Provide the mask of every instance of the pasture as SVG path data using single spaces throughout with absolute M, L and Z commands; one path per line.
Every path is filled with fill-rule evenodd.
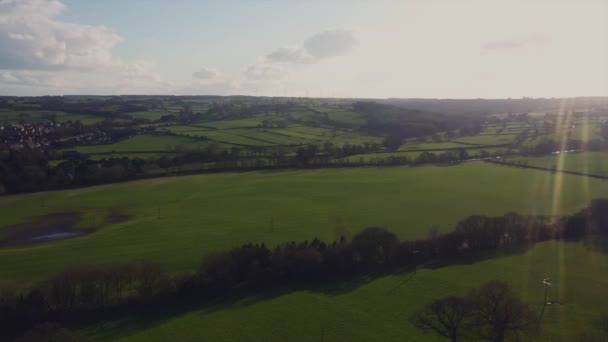
M 58 123 L 70 121 L 79 121 L 84 125 L 91 125 L 103 121 L 103 117 L 81 114 L 72 114 L 58 111 L 38 110 L 33 110 L 29 111 L 0 111 L 0 123 L 17 122 L 21 121 L 30 122 L 40 122 L 51 121 L 53 117 Z
M 64 149 L 67 150 L 76 150 L 82 153 L 127 152 L 137 151 L 139 152 L 170 151 L 174 150 L 177 146 L 185 146 L 196 147 L 205 144 L 204 142 L 199 142 L 190 138 L 170 136 L 138 135 L 118 142 L 113 144 L 101 145 L 77 146 L 79 147 Z
M 460 220 L 472 214 L 499 215 L 512 211 L 528 214 L 560 215 L 574 212 L 586 206 L 592 198 L 608 197 L 608 183 L 580 176 L 556 175 L 549 172 L 506 167 L 476 162 L 451 167 L 441 166 L 266 171 L 216 174 L 154 179 L 71 190 L 0 197 L 0 214 L 3 218 L 0 237 L 12 226 L 25 223 L 43 215 L 62 213 L 79 213 L 82 218 L 75 229 L 96 229 L 94 233 L 77 238 L 40 244 L 0 249 L 0 286 L 32 283 L 67 267 L 76 265 L 114 263 L 137 259 L 147 259 L 158 262 L 168 270 L 177 272 L 195 269 L 205 253 L 250 242 L 264 242 L 271 245 L 286 241 L 319 238 L 331 241 L 343 236 L 350 237 L 365 227 L 374 226 L 388 227 L 403 239 L 425 238 L 433 225 L 443 231 L 449 230 Z M 117 212 L 129 218 L 126 222 L 107 223 L 107 217 Z
M 421 269 L 416 272 L 382 277 L 348 285 L 344 288 L 326 289 L 271 294 L 260 298 L 248 298 L 221 306 L 196 310 L 178 315 L 162 314 L 155 320 L 143 321 L 132 319 L 109 321 L 83 329 L 82 333 L 99 340 L 144 341 L 189 340 L 234 341 L 250 340 L 271 341 L 303 341 L 320 340 L 322 330 L 326 341 L 445 341 L 432 334 L 424 334 L 412 326 L 408 318 L 417 310 L 438 297 L 452 295 L 462 295 L 486 281 L 499 279 L 510 283 L 515 291 L 539 314 L 544 296 L 543 278 L 550 277 L 552 284 L 547 298 L 555 303 L 547 307 L 541 321 L 541 335 L 537 338 L 528 337 L 523 340 L 556 341 L 579 341 L 582 333 L 593 331 L 593 321 L 606 312 L 608 299 L 604 294 L 608 281 L 608 256 L 585 248 L 582 243 L 568 243 L 551 241 L 537 245 L 523 254 L 495 258 L 466 265 L 458 265 L 435 269 Z
M 579 172 L 591 174 L 608 176 L 608 153 L 604 152 L 579 152 L 575 153 L 561 153 L 548 156 L 534 157 L 517 157 L 509 158 L 507 161 L 525 165 L 560 170 Z

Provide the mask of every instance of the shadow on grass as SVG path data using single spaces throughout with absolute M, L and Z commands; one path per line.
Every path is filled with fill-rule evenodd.
M 525 253 L 531 246 L 522 246 L 517 248 L 491 253 L 461 257 L 455 260 L 432 260 L 416 267 L 367 272 L 354 275 L 336 276 L 329 279 L 320 279 L 313 281 L 298 281 L 269 289 L 237 287 L 228 294 L 214 299 L 197 299 L 172 296 L 156 301 L 147 305 L 141 304 L 127 305 L 117 308 L 108 309 L 101 315 L 97 312 L 89 317 L 83 315 L 77 319 L 70 319 L 69 328 L 80 329 L 85 329 L 87 334 L 97 339 L 111 340 L 127 337 L 141 331 L 153 328 L 176 317 L 191 313 L 198 312 L 203 316 L 222 310 L 242 308 L 273 299 L 295 292 L 304 292 L 321 293 L 331 296 L 346 294 L 379 278 L 390 275 L 405 275 L 404 279 L 393 288 L 389 289 L 386 294 L 390 295 L 405 287 L 416 275 L 418 269 L 435 269 L 451 266 L 471 264 L 494 258 Z
M 390 272 L 360 274 L 355 277 L 337 277 L 330 280 L 312 281 L 286 285 L 272 289 L 261 290 L 249 289 L 235 289 L 228 295 L 212 300 L 195 300 L 182 298 L 164 301 L 149 305 L 138 305 L 134 307 L 126 307 L 109 309 L 100 316 L 98 312 L 93 316 L 82 315 L 75 320 L 71 319 L 69 324 L 65 324 L 68 328 L 77 329 L 84 329 L 86 334 L 100 340 L 113 340 L 130 336 L 144 330 L 150 329 L 174 318 L 191 313 L 199 312 L 202 316 L 226 309 L 235 309 L 242 308 L 266 301 L 275 299 L 284 295 L 297 292 L 305 292 L 322 293 L 332 296 L 344 294 L 354 290 L 380 277 L 396 273 Z

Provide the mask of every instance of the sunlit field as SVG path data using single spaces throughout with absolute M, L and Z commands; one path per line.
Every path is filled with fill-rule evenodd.
M 92 234 L 72 239 L 22 247 L 8 247 L 0 250 L 0 278 L 3 284 L 22 284 L 44 279 L 48 275 L 74 265 L 114 263 L 138 259 L 148 259 L 160 263 L 166 270 L 175 272 L 195 269 L 203 256 L 210 251 L 229 248 L 248 242 L 264 242 L 270 245 L 287 241 L 319 238 L 330 242 L 342 236 L 351 237 L 365 227 L 380 226 L 394 231 L 403 239 L 425 238 L 432 226 L 448 232 L 460 220 L 472 214 L 499 215 L 512 211 L 528 214 L 559 215 L 572 213 L 586 206 L 592 198 L 608 197 L 608 183 L 584 177 L 471 162 L 451 167 L 399 167 L 249 172 L 156 179 L 80 189 L 12 196 L 0 198 L 0 213 L 4 220 L 0 234 L 6 234 L 6 228 L 51 213 L 80 213 L 82 221 L 77 225 L 80 229 L 97 228 Z M 125 223 L 107 224 L 104 219 L 114 211 L 130 218 Z

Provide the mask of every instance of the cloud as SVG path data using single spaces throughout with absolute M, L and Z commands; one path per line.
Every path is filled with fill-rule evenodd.
M 272 52 L 266 56 L 266 59 L 271 62 L 286 63 L 301 63 L 303 64 L 315 62 L 315 58 L 308 53 L 305 49 L 296 47 L 292 48 L 288 47 L 282 47 Z
M 290 70 L 295 65 L 307 65 L 314 64 L 333 57 L 343 56 L 349 54 L 356 44 L 355 36 L 353 31 L 344 29 L 335 29 L 320 32 L 307 38 L 302 44 L 289 47 L 282 47 L 275 50 L 261 58 L 258 62 L 246 68 L 243 73 L 245 80 L 258 82 L 261 81 L 276 81 L 284 79 Z
M 57 78 L 52 74 L 47 72 L 17 71 L 4 70 L 0 72 L 0 84 L 10 85 L 25 86 L 39 87 L 50 86 L 57 86 Z
M 281 67 L 276 65 L 264 63 L 260 63 L 249 66 L 245 69 L 244 74 L 245 78 L 249 80 L 256 81 L 260 81 L 277 80 L 281 79 L 286 76 L 286 71 Z
M 211 69 L 210 69 L 203 67 L 198 71 L 196 72 L 191 75 L 195 78 L 203 80 L 207 80 L 214 79 L 218 77 L 219 73 Z
M 170 93 L 174 88 L 173 84 L 162 79 L 149 61 L 124 61 L 112 55 L 112 50 L 122 39 L 118 34 L 103 26 L 67 23 L 56 18 L 67 8 L 60 0 L 0 0 L 0 86 L 3 93 L 22 94 L 39 94 L 91 93 L 110 94 L 141 93 Z
M 334 30 L 329 30 L 321 32 L 309 38 L 305 41 L 303 46 L 310 55 L 319 59 L 347 55 L 352 50 L 356 43 L 356 42 L 353 32 L 345 29 L 336 29 Z
M 2 0 L 0 4 L 0 69 L 27 70 L 51 70 L 56 69 L 91 70 L 112 64 L 113 60 L 111 49 L 123 39 L 119 35 L 102 26 L 67 23 L 55 18 L 65 9 L 64 4 L 57 0 Z
M 303 64 L 314 63 L 327 58 L 348 55 L 356 44 L 356 40 L 353 31 L 342 29 L 335 29 L 333 30 L 327 30 L 316 34 L 306 39 L 301 46 L 291 47 L 282 47 L 266 55 L 266 60 L 270 62 Z

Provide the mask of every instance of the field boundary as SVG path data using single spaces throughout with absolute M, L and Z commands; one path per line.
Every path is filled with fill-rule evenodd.
M 489 163 L 501 165 L 505 166 L 523 168 L 547 171 L 554 173 L 561 173 L 580 176 L 583 176 L 605 180 L 608 180 L 608 176 L 604 175 L 593 174 L 575 171 L 563 170 L 558 169 L 535 166 L 525 165 L 508 162 L 500 161 L 489 159 L 485 159 L 482 161 Z

